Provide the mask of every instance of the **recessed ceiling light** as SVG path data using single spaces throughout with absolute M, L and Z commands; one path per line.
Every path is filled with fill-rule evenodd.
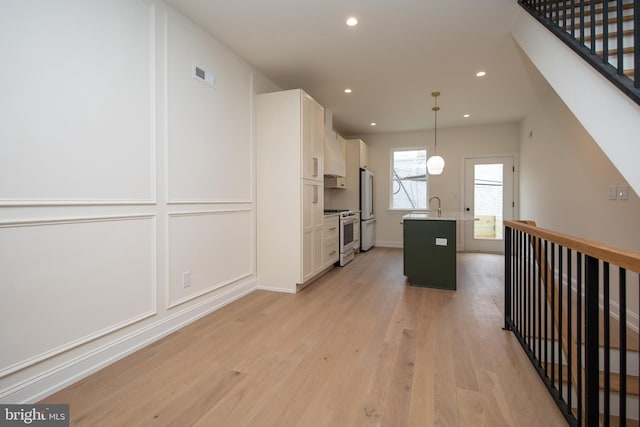
M 352 89 L 348 88 L 347 88 L 343 91 L 348 94 L 352 93 Z
M 370 126 L 375 126 L 378 124 L 376 122 L 372 122 L 371 121 Z
M 477 78 L 478 77 L 482 77 L 486 76 L 486 72 L 484 71 L 480 71 L 476 73 Z
M 357 25 L 358 23 L 358 22 L 357 18 L 353 17 L 349 17 L 346 21 L 346 23 L 347 25 L 352 27 Z
M 470 116 L 470 114 L 464 114 L 463 117 L 465 118 L 469 118 Z

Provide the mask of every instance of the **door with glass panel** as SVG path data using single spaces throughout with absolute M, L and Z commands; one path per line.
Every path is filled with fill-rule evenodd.
M 506 157 L 478 158 L 465 158 L 464 207 L 467 214 L 473 215 L 474 221 L 464 221 L 464 245 L 466 251 L 492 252 L 499 253 L 504 253 L 503 228 L 503 221 L 513 219 L 515 202 L 514 187 L 514 159 L 511 155 Z

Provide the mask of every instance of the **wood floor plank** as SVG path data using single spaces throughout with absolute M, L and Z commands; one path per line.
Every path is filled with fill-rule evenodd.
M 344 267 L 333 270 L 296 295 L 257 291 L 45 399 L 42 403 L 70 403 L 72 426 L 279 426 L 498 426 L 529 425 L 562 426 L 567 425 L 512 333 L 502 331 L 502 279 L 503 259 L 500 255 L 458 254 L 458 288 L 456 292 L 408 286 L 402 271 L 402 250 L 375 247 Z

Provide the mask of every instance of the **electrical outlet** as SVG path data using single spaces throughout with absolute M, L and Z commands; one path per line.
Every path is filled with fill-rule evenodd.
M 186 288 L 190 287 L 191 285 L 191 272 L 189 271 L 185 272 L 183 272 L 183 287 Z
M 623 186 L 619 186 L 617 187 L 618 197 L 621 200 L 628 200 L 628 186 L 624 185 Z
M 608 199 L 611 200 L 616 200 L 617 196 L 617 187 L 615 186 L 609 186 L 608 189 Z

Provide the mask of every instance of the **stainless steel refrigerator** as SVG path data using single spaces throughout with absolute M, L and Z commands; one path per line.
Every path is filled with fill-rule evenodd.
M 373 193 L 374 173 L 366 169 L 360 169 L 360 189 L 361 231 L 360 242 L 361 240 L 361 250 L 366 251 L 375 245 L 375 222 Z

